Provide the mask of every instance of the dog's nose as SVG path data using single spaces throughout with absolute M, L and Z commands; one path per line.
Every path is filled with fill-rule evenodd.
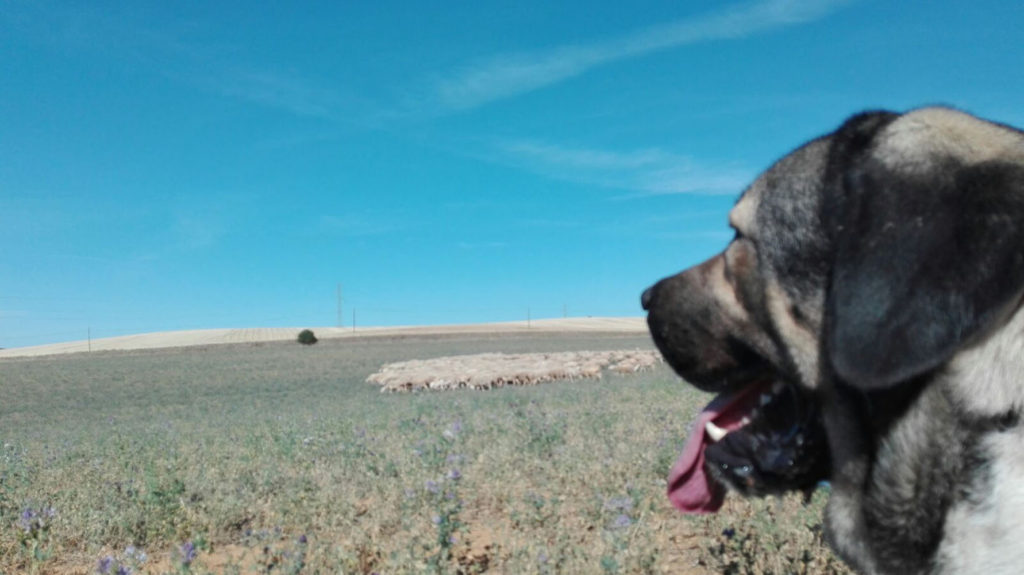
M 649 310 L 650 305 L 653 297 L 653 286 L 644 291 L 641 296 L 641 305 L 644 310 Z

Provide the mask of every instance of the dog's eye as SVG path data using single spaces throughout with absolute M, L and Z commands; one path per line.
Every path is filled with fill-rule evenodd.
M 746 234 L 741 229 L 733 227 L 734 235 L 733 242 L 738 242 L 742 241 L 753 242 L 753 238 Z

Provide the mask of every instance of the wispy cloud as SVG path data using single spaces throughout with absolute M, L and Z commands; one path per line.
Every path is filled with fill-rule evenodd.
M 351 123 L 369 123 L 383 114 L 378 105 L 330 82 L 297 71 L 294 66 L 281 66 L 249 57 L 244 47 L 227 44 L 202 34 L 203 26 L 187 26 L 169 19 L 155 23 L 128 11 L 105 10 L 89 6 L 71 6 L 59 4 L 19 2 L 8 12 L 0 10 L 0 29 L 7 22 L 12 23 L 20 34 L 36 42 L 55 46 L 62 49 L 96 53 L 142 66 L 145 70 L 226 98 L 297 116 Z
M 485 250 L 506 248 L 510 245 L 506 242 L 494 241 L 486 241 L 482 242 L 460 242 L 456 245 L 461 249 L 466 250 Z
M 624 152 L 617 152 L 589 149 L 575 149 L 539 142 L 522 140 L 504 143 L 502 147 L 506 152 L 521 157 L 556 166 L 588 170 L 634 170 L 661 164 L 670 159 L 669 155 L 657 149 L 648 149 Z
M 735 236 L 735 232 L 726 228 L 723 223 L 720 230 L 700 230 L 673 232 L 662 232 L 656 235 L 661 239 L 678 240 L 703 240 L 727 242 Z
M 218 214 L 180 213 L 174 216 L 172 231 L 177 242 L 177 247 L 187 250 L 203 250 L 215 246 L 227 232 L 227 225 L 223 217 Z
M 622 190 L 628 193 L 619 198 L 683 193 L 700 194 L 737 194 L 749 183 L 754 172 L 731 165 L 703 165 L 684 155 L 671 153 L 657 148 L 623 151 L 616 151 L 568 147 L 542 142 L 521 140 L 499 143 L 500 160 L 551 178 Z
M 0 320 L 3 320 L 19 318 L 24 318 L 30 316 L 29 312 L 22 310 L 6 310 L 0 309 Z
M 389 114 L 376 104 L 354 93 L 317 78 L 286 69 L 276 69 L 268 65 L 249 67 L 239 64 L 223 63 L 211 70 L 201 71 L 192 69 L 182 75 L 181 79 L 228 98 L 296 116 L 324 120 L 327 126 L 340 124 L 347 125 L 374 126 Z
M 677 220 L 642 217 L 629 217 L 628 215 L 618 219 L 606 221 L 594 227 L 594 230 L 606 235 L 636 237 L 640 235 L 663 240 L 685 240 L 713 242 L 726 242 L 734 236 L 734 232 L 727 225 L 727 208 L 718 214 L 706 213 L 702 216 L 692 213 L 682 212 Z
M 685 45 L 717 40 L 740 38 L 774 29 L 801 24 L 820 19 L 852 0 L 763 0 L 757 2 L 734 5 L 722 10 L 687 19 L 643 29 L 622 36 L 586 44 L 560 46 L 546 51 L 500 55 L 474 63 L 437 82 L 436 95 L 443 108 L 456 110 L 473 108 L 494 101 L 532 91 L 582 74 L 595 67 Z
M 395 221 L 381 221 L 370 217 L 325 215 L 320 217 L 319 224 L 320 232 L 332 235 L 348 237 L 357 237 L 383 235 L 399 231 L 404 227 Z
M 224 240 L 229 239 L 248 228 L 257 225 L 258 206 L 264 198 L 258 193 L 250 191 L 192 190 L 171 197 L 166 207 L 167 229 L 166 243 L 159 245 L 155 253 L 139 254 L 137 261 L 156 260 L 165 255 L 176 255 L 197 251 L 208 251 L 222 248 Z
M 278 109 L 302 116 L 330 118 L 338 107 L 338 99 L 332 91 L 316 86 L 308 80 L 292 74 L 276 73 L 264 69 L 264 71 L 233 71 L 219 78 L 214 84 L 224 95 L 250 101 L 268 107 Z
M 516 223 L 516 227 L 542 229 L 565 229 L 578 228 L 583 225 L 581 222 L 572 220 L 536 218 L 520 220 Z

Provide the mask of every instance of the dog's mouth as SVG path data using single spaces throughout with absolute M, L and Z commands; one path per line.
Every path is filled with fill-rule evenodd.
M 692 433 L 669 476 L 668 497 L 675 507 L 686 513 L 707 513 L 717 511 L 723 504 L 728 486 L 744 495 L 764 495 L 794 490 L 809 491 L 828 476 L 829 464 L 828 449 L 817 403 L 809 393 L 780 379 L 767 379 L 745 385 L 738 390 L 722 393 L 709 403 L 697 417 Z

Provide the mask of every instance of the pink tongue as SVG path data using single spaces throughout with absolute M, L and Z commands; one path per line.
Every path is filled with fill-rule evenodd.
M 748 402 L 742 401 L 762 387 L 757 385 L 752 385 L 734 394 L 718 396 L 697 416 L 694 427 L 681 455 L 671 470 L 668 481 L 668 496 L 670 501 L 676 508 L 685 513 L 712 513 L 718 510 L 724 502 L 726 492 L 724 487 L 712 481 L 704 471 L 704 449 L 712 441 L 707 435 L 705 425 L 709 420 L 725 430 L 730 431 L 740 426 L 740 422 L 746 410 L 740 408 Z

